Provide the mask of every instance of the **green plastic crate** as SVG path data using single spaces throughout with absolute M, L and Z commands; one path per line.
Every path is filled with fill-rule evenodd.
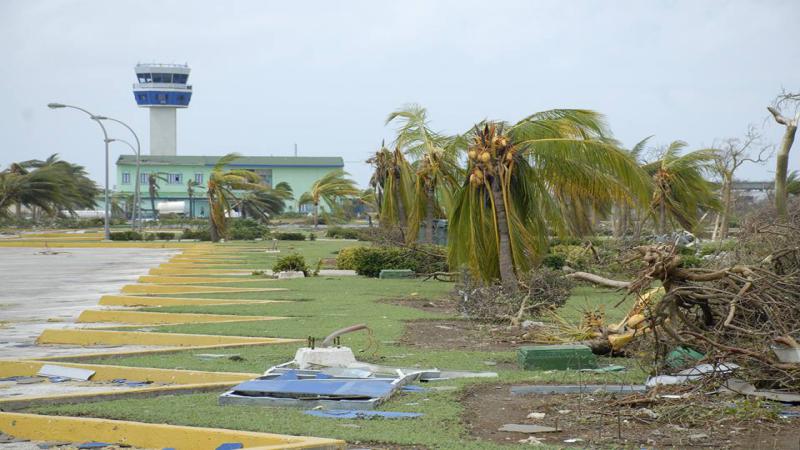
M 414 271 L 407 269 L 384 269 L 380 271 L 379 276 L 380 279 L 393 279 L 410 278 L 414 277 Z
M 525 370 L 543 370 L 592 369 L 598 367 L 596 358 L 589 347 L 584 345 L 544 345 L 542 346 L 525 346 L 518 349 L 518 364 Z

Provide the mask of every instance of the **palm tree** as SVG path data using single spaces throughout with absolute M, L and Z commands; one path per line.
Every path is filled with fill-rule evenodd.
M 167 182 L 165 174 L 161 173 L 149 173 L 147 177 L 148 183 L 148 190 L 153 218 L 158 221 L 159 215 L 156 209 L 155 204 L 155 200 L 158 196 L 160 187 L 158 183 L 160 181 Z
M 716 154 L 713 149 L 699 150 L 681 155 L 681 151 L 688 145 L 682 141 L 674 141 L 667 148 L 659 160 L 644 165 L 643 169 L 652 177 L 654 189 L 649 211 L 656 221 L 656 226 L 658 234 L 667 234 L 672 218 L 682 227 L 688 231 L 694 231 L 698 223 L 698 212 L 702 209 L 719 210 L 719 201 L 714 191 L 714 185 L 703 176 L 713 170 Z
M 271 216 L 281 214 L 285 208 L 285 202 L 293 199 L 293 192 L 291 186 L 285 182 L 280 182 L 273 189 L 264 185 L 264 190 L 259 190 L 249 191 L 240 198 L 236 208 L 245 217 L 249 216 L 257 218 L 263 222 L 268 223 Z
M 11 204 L 15 204 L 19 218 L 23 206 L 29 208 L 35 221 L 37 211 L 41 211 L 52 216 L 65 211 L 73 214 L 76 209 L 93 208 L 100 189 L 88 176 L 84 167 L 59 160 L 57 153 L 44 160 L 32 160 L 11 164 L 9 168 L 2 172 L 4 176 L 4 200 L 4 210 L 8 208 Z
M 468 177 L 456 194 L 449 224 L 449 259 L 451 267 L 468 266 L 474 274 L 488 283 L 499 278 L 506 290 L 517 291 L 517 273 L 526 272 L 546 249 L 549 228 L 563 233 L 566 227 L 562 211 L 552 195 L 553 191 L 568 191 L 601 201 L 623 199 L 633 202 L 646 195 L 648 186 L 645 174 L 627 153 L 621 150 L 609 138 L 602 116 L 595 112 L 586 110 L 551 110 L 534 114 L 514 124 L 486 122 L 474 128 L 468 150 Z
M 796 171 L 792 171 L 788 176 L 786 182 L 786 188 L 787 194 L 794 196 L 800 195 L 800 172 Z
M 238 200 L 236 191 L 264 191 L 267 187 L 261 183 L 261 178 L 254 171 L 243 169 L 235 169 L 225 170 L 227 166 L 241 156 L 235 153 L 231 153 L 222 157 L 217 161 L 210 174 L 207 185 L 207 195 L 209 206 L 209 216 L 211 240 L 215 242 L 227 237 L 227 217 L 233 209 Z
M 630 202 L 617 202 L 614 208 L 617 216 L 613 218 L 614 237 L 620 238 L 626 235 L 631 221 L 632 210 Z M 652 135 L 643 139 L 634 145 L 631 149 L 627 151 L 631 158 L 638 164 L 640 164 L 641 159 L 648 142 L 653 136 Z
M 194 199 L 195 189 L 203 188 L 197 181 L 193 179 L 189 179 L 187 182 L 187 195 L 189 199 L 189 215 L 190 219 L 194 219 Z
M 376 204 L 381 226 L 388 227 L 399 226 L 403 232 L 406 226 L 408 217 L 407 212 L 411 206 L 415 181 L 414 171 L 401 150 L 397 148 L 392 152 L 382 144 L 381 148 L 367 162 L 375 168 L 369 184 L 375 192 Z
M 314 182 L 309 191 L 302 194 L 299 200 L 300 205 L 307 204 L 311 204 L 313 208 L 314 227 L 317 228 L 319 220 L 319 205 L 322 200 L 333 210 L 337 207 L 339 201 L 345 197 L 359 195 L 359 191 L 354 181 L 348 178 L 349 174 L 340 169 L 329 172 Z
M 16 208 L 16 215 L 20 219 L 22 207 L 37 208 L 52 215 L 58 211 L 56 206 L 61 202 L 62 196 L 59 187 L 60 174 L 51 169 L 42 169 L 29 172 L 13 166 L 0 173 L 0 218 L 8 219 L 10 215 L 9 210 L 13 204 Z
M 408 228 L 407 241 L 411 242 L 416 241 L 423 218 L 426 225 L 424 241 L 433 244 L 434 221 L 435 217 L 446 217 L 445 205 L 451 198 L 450 193 L 455 190 L 460 173 L 456 151 L 459 140 L 431 131 L 428 124 L 426 109 L 414 103 L 390 114 L 386 120 L 387 124 L 393 121 L 400 121 L 401 125 L 397 132 L 395 144 L 407 154 L 417 160 L 413 164 L 415 178 L 411 208 L 408 215 Z

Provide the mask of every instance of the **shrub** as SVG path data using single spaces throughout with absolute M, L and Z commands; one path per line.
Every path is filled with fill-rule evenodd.
M 309 276 L 310 269 L 307 265 L 303 256 L 296 253 L 294 253 L 278 258 L 272 269 L 274 273 L 286 271 L 302 271 L 305 276 Z
M 356 254 L 359 250 L 365 247 L 346 247 L 339 250 L 336 260 L 336 264 L 338 269 L 345 270 L 356 270 Z
M 409 269 L 417 273 L 428 273 L 446 271 L 447 267 L 445 251 L 443 247 L 427 245 L 415 247 L 354 247 L 342 249 L 337 257 L 337 266 L 341 269 L 355 270 L 360 275 L 371 277 L 378 277 L 382 269 Z
M 359 239 L 363 236 L 360 230 L 352 228 L 347 228 L 339 226 L 334 226 L 328 228 L 326 232 L 326 237 L 330 238 L 339 239 Z
M 680 266 L 684 268 L 693 268 L 700 267 L 704 265 L 704 260 L 700 257 L 690 254 L 692 255 L 680 255 Z
M 229 236 L 231 240 L 251 240 L 263 238 L 269 234 L 268 228 L 263 224 L 252 219 L 234 219 L 230 221 L 230 229 Z
M 542 260 L 542 265 L 548 268 L 555 270 L 561 270 L 566 263 L 566 259 L 563 255 L 559 254 L 547 254 Z
M 562 258 L 564 262 L 562 265 L 567 265 L 575 269 L 581 270 L 585 270 L 592 266 L 594 261 L 593 260 L 594 255 L 590 249 L 580 245 L 569 245 L 561 244 L 551 246 L 549 255 Z
M 158 240 L 166 240 L 168 241 L 171 240 L 175 238 L 175 234 L 171 232 L 156 232 L 155 234 Z
M 316 239 L 316 234 L 312 233 L 314 232 L 309 232 L 308 236 L 308 240 L 311 241 L 315 241 Z
M 279 240 L 290 241 L 304 241 L 306 236 L 302 233 L 298 232 L 277 232 L 272 234 L 272 237 Z
M 156 238 L 156 234 L 154 233 L 147 233 L 143 235 L 144 240 L 149 241 L 154 241 Z
M 196 239 L 202 241 L 211 241 L 210 233 L 208 229 L 204 229 L 194 230 L 188 228 L 184 229 L 180 238 L 181 239 Z
M 127 231 L 111 232 L 110 237 L 112 241 L 129 241 L 142 240 L 142 235 L 138 232 L 130 230 Z

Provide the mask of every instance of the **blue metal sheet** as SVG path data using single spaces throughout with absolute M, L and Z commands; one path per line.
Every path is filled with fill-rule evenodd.
M 378 398 L 390 395 L 398 387 L 389 380 L 361 379 L 355 380 L 329 379 L 316 379 L 294 380 L 277 379 L 273 380 L 255 380 L 242 383 L 231 390 L 237 395 L 258 396 L 304 397 L 347 398 Z
M 421 413 L 398 412 L 390 411 L 377 411 L 347 410 L 337 409 L 335 410 L 310 410 L 304 411 L 304 414 L 319 417 L 327 418 L 350 419 L 369 419 L 374 418 L 395 419 L 416 418 L 424 415 Z

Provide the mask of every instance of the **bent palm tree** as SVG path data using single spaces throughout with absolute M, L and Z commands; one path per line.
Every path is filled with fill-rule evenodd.
M 401 125 L 397 132 L 395 144 L 407 154 L 417 159 L 413 165 L 415 177 L 413 192 L 413 198 L 410 202 L 411 209 L 408 213 L 408 230 L 407 239 L 409 243 L 416 240 L 423 218 L 426 225 L 424 242 L 433 243 L 434 221 L 436 217 L 446 217 L 446 205 L 450 205 L 451 193 L 455 190 L 460 172 L 456 153 L 459 140 L 441 135 L 430 130 L 427 119 L 427 110 L 417 105 L 413 104 L 390 114 L 386 120 L 387 124 L 393 121 L 400 121 Z
M 159 220 L 159 215 L 155 205 L 155 200 L 159 195 L 159 181 L 167 181 L 164 173 L 150 173 L 147 175 L 148 187 L 148 191 L 151 207 L 151 211 L 155 220 Z
M 670 219 L 674 220 L 687 231 L 694 232 L 698 223 L 698 212 L 702 209 L 719 210 L 719 202 L 711 182 L 705 179 L 704 174 L 712 170 L 717 155 L 713 149 L 699 150 L 682 155 L 679 153 L 688 145 L 681 141 L 674 141 L 667 148 L 663 156 L 658 160 L 643 166 L 644 170 L 652 177 L 654 189 L 650 207 L 659 235 L 668 233 Z
M 209 229 L 212 241 L 217 242 L 223 238 L 227 238 L 227 223 L 226 216 L 229 215 L 238 199 L 235 191 L 262 191 L 267 188 L 261 183 L 261 179 L 255 172 L 244 169 L 235 169 L 225 170 L 226 167 L 241 156 L 235 153 L 231 153 L 222 157 L 217 161 L 210 174 L 207 185 L 207 195 L 209 206 Z
M 563 232 L 566 228 L 565 216 L 552 194 L 556 191 L 564 191 L 601 201 L 618 199 L 633 202 L 646 196 L 648 187 L 645 174 L 628 154 L 618 148 L 610 139 L 601 115 L 589 110 L 551 110 L 534 114 L 511 126 L 504 123 L 488 122 L 473 128 L 468 154 L 468 178 L 457 193 L 449 226 L 449 259 L 451 267 L 467 266 L 487 283 L 499 278 L 506 289 L 517 290 L 516 272 L 527 271 L 547 247 L 548 228 Z
M 189 199 L 189 215 L 190 219 L 194 218 L 194 198 L 195 190 L 203 187 L 193 179 L 187 180 L 187 195 Z
M 359 195 L 359 191 L 354 181 L 348 178 L 349 174 L 341 170 L 333 170 L 314 182 L 309 191 L 302 194 L 299 200 L 299 205 L 310 204 L 313 206 L 314 227 L 318 228 L 319 210 L 320 201 L 324 201 L 333 211 L 337 206 L 339 200 L 345 197 Z
M 237 208 L 241 213 L 243 217 L 254 217 L 268 224 L 270 216 L 281 214 L 285 208 L 285 202 L 293 199 L 293 194 L 291 186 L 285 182 L 280 182 L 273 188 L 269 188 L 264 185 L 264 190 L 257 190 L 251 191 L 242 196 L 238 203 Z
M 375 167 L 370 183 L 375 193 L 377 209 L 381 226 L 387 227 L 398 226 L 404 231 L 408 220 L 407 210 L 411 207 L 414 185 L 414 171 L 398 147 L 392 152 L 382 144 L 381 148 L 374 156 L 367 160 L 367 163 Z

